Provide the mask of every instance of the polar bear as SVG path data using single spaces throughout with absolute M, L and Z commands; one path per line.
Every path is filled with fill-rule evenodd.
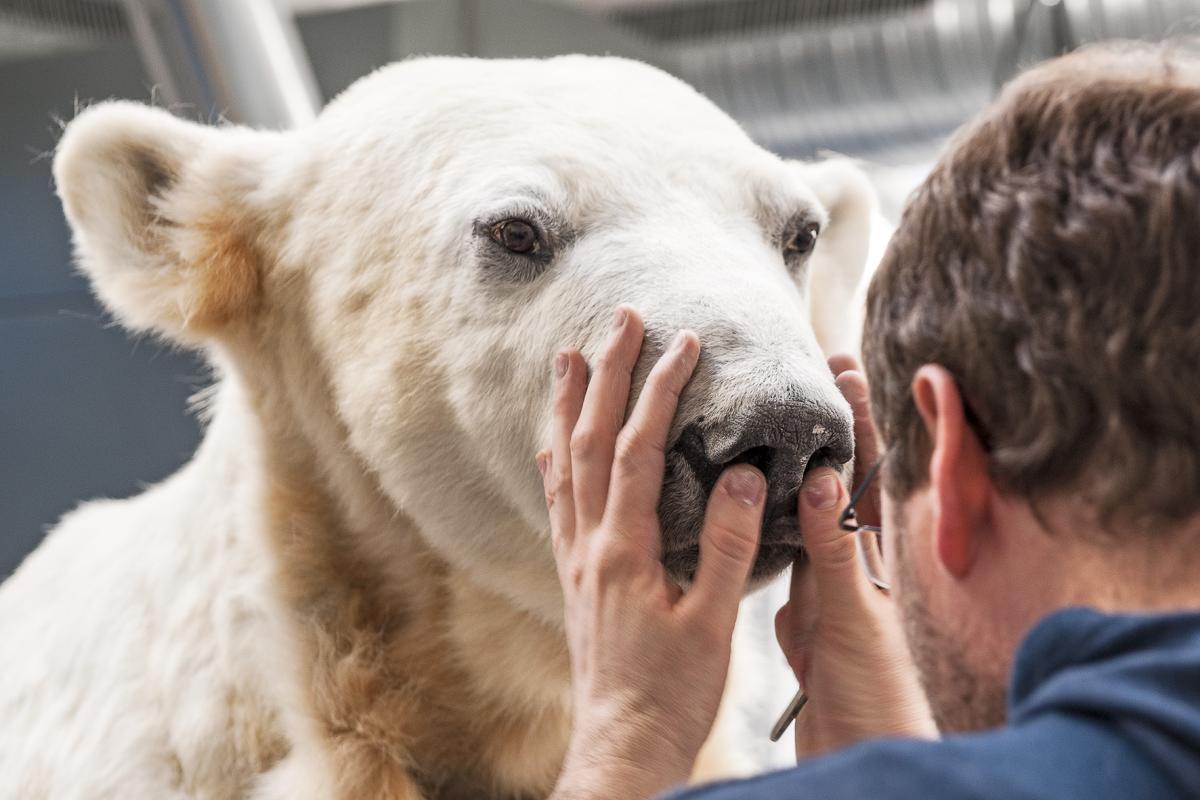
M 703 500 L 723 464 L 749 460 L 767 472 L 770 489 L 756 581 L 778 574 L 796 553 L 795 492 L 807 465 L 851 459 L 851 415 L 824 366 L 820 344 L 845 336 L 844 313 L 864 265 L 871 194 L 861 174 L 842 160 L 809 165 L 784 161 L 754 145 L 733 121 L 683 83 L 649 66 L 621 59 L 572 56 L 546 60 L 419 59 L 384 68 L 347 89 L 309 127 L 284 133 L 198 125 L 135 103 L 109 102 L 90 107 L 67 126 L 54 159 L 54 178 L 75 238 L 78 261 L 100 299 L 125 327 L 205 351 L 215 370 L 203 444 L 180 472 L 132 499 L 90 501 L 66 516 L 0 591 L 0 796 L 28 798 L 535 798 L 550 792 L 566 745 L 571 712 L 561 606 L 535 453 L 548 442 L 552 355 L 563 344 L 595 354 L 615 305 L 629 302 L 648 320 L 637 386 L 675 329 L 697 330 L 704 350 L 674 425 L 661 512 L 667 567 L 683 585 L 692 574 Z M 707 752 L 732 746 L 719 721 Z

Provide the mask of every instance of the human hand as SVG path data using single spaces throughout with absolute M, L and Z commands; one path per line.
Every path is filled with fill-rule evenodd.
M 936 738 L 937 730 L 904 639 L 893 602 L 867 579 L 855 542 L 855 536 L 840 529 L 837 518 L 850 499 L 836 472 L 824 467 L 810 472 L 801 488 L 798 513 L 808 561 L 793 566 L 790 598 L 775 617 L 779 642 L 809 700 L 796 720 L 796 752 L 799 759 L 843 747 L 865 739 L 888 735 Z M 838 386 L 853 408 L 856 445 L 854 487 L 858 486 L 879 457 L 875 430 L 870 413 L 866 381 L 852 358 L 837 355 L 829 361 Z M 878 526 L 880 518 L 879 488 L 876 480 L 856 506 L 858 521 Z
M 667 437 L 680 395 L 700 356 L 696 335 L 681 331 L 650 373 L 635 408 L 624 423 L 632 372 L 642 347 L 643 325 L 636 312 L 623 308 L 617 310 L 610 338 L 588 382 L 586 365 L 577 351 L 563 351 L 556 357 L 552 449 L 539 455 L 551 522 L 554 551 L 565 600 L 565 624 L 571 659 L 575 716 L 571 741 L 554 798 L 647 797 L 685 780 L 714 720 L 726 680 L 736 613 L 757 549 L 765 492 L 765 478 L 747 464 L 726 469 L 710 497 L 700 541 L 700 561 L 694 584 L 684 593 L 663 571 L 657 509 L 665 464 Z

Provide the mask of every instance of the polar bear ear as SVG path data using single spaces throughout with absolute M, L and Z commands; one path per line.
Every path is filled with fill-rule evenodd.
M 862 316 L 860 287 L 868 258 L 872 219 L 877 202 L 875 189 L 862 170 L 850 159 L 834 158 L 816 163 L 793 162 L 805 183 L 815 194 L 828 213 L 828 223 L 820 235 L 809 269 L 809 300 L 812 323 L 819 343 L 827 355 L 837 352 L 857 354 L 860 340 Z
M 77 260 L 102 302 L 130 329 L 156 333 L 184 342 L 197 342 L 252 314 L 259 303 L 261 263 L 253 243 L 253 215 L 245 201 L 257 180 L 255 138 L 272 135 L 237 129 L 220 129 L 180 120 L 163 110 L 128 102 L 108 102 L 86 109 L 67 126 L 54 157 L 54 178 L 73 233 Z

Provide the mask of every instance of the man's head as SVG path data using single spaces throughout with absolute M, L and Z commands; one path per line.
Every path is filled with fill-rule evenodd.
M 910 642 L 941 725 L 951 730 L 1001 722 L 1005 682 L 1015 643 L 1031 622 L 1058 604 L 1100 602 L 1136 570 L 1161 578 L 1182 560 L 1177 530 L 1200 511 L 1200 282 L 1200 65 L 1167 48 L 1123 46 L 1087 49 L 1036 68 L 1015 81 L 981 117 L 961 130 L 910 204 L 871 286 L 863 348 L 876 420 L 888 449 L 885 514 L 894 534 L 897 587 Z

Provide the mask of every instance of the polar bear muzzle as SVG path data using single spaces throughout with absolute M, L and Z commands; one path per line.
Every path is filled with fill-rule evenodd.
M 841 469 L 853 456 L 852 419 L 841 406 L 821 399 L 827 387 L 804 386 L 799 380 L 769 382 L 770 391 L 758 397 L 738 397 L 738 411 L 718 421 L 701 417 L 686 425 L 667 454 L 667 474 L 659 509 L 663 536 L 664 564 L 673 577 L 687 584 L 694 576 L 699 556 L 699 535 L 705 504 L 723 470 L 735 464 L 748 463 L 762 471 L 769 483 L 758 557 L 751 577 L 756 583 L 773 577 L 793 562 L 802 546 L 796 511 L 799 489 L 807 470 L 820 465 Z M 709 391 L 720 391 L 722 381 L 716 380 Z

